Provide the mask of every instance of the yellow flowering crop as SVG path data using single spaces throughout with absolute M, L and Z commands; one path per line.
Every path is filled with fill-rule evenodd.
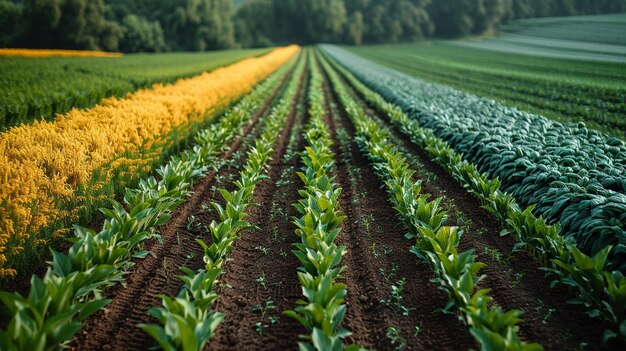
M 206 112 L 219 110 L 251 91 L 252 87 L 294 56 L 300 50 L 296 45 L 276 49 L 261 57 L 245 59 L 234 64 L 187 79 L 182 79 L 171 85 L 154 85 L 152 89 L 140 90 L 121 99 L 107 98 L 99 105 L 87 110 L 73 110 L 51 122 L 42 121 L 16 127 L 0 134 L 0 277 L 15 275 L 15 270 L 7 265 L 16 248 L 34 244 L 44 238 L 37 238 L 36 233 L 56 221 L 74 216 L 77 209 L 63 206 L 74 200 L 76 186 L 88 183 L 93 172 L 104 168 L 105 172 L 113 172 L 118 167 L 126 171 L 146 168 L 155 155 L 146 150 L 154 150 L 155 145 L 167 147 L 175 143 L 166 136 L 171 132 L 182 130 L 195 122 L 202 121 Z
M 124 55 L 122 53 L 112 52 L 77 50 L 66 50 L 44 49 L 6 49 L 0 49 L 0 56 L 12 56 L 35 57 L 63 56 L 68 57 L 120 57 Z

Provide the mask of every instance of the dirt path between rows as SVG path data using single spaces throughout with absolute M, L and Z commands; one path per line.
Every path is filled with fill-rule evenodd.
M 246 220 L 261 229 L 243 231 L 235 243 L 236 249 L 230 254 L 228 262 L 224 266 L 221 288 L 218 292 L 219 296 L 215 309 L 225 315 L 225 319 L 218 327 L 215 335 L 206 346 L 205 350 L 274 350 L 297 349 L 298 335 L 305 332 L 298 322 L 282 315 L 282 311 L 293 308 L 297 299 L 301 297 L 301 289 L 296 274 L 299 262 L 291 252 L 291 244 L 295 236 L 290 220 L 296 213 L 291 204 L 297 201 L 300 182 L 295 169 L 297 158 L 294 154 L 302 143 L 301 128 L 305 118 L 304 100 L 306 96 L 308 75 L 305 71 L 290 114 L 275 146 L 275 152 L 268 173 L 269 178 L 258 184 L 254 192 L 253 201 L 258 206 L 248 207 Z

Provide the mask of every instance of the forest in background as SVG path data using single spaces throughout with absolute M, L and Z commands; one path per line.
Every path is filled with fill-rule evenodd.
M 131 52 L 200 51 L 245 47 L 258 47 L 290 43 L 307 44 L 324 42 L 359 45 L 366 43 L 390 43 L 414 41 L 427 37 L 458 37 L 483 34 L 497 29 L 498 25 L 520 18 L 594 14 L 626 11 L 626 0 L 0 0 L 0 47 L 80 49 Z

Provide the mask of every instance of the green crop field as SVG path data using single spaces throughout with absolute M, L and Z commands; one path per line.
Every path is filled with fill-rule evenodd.
M 626 120 L 623 116 L 626 112 L 626 64 L 620 63 L 554 58 L 491 50 L 472 46 L 474 43 L 460 45 L 456 42 L 442 41 L 436 41 L 417 44 L 380 45 L 375 46 L 349 47 L 351 51 L 363 57 L 417 77 L 430 81 L 444 84 L 482 96 L 492 98 L 507 105 L 536 113 L 561 122 L 584 122 L 589 126 L 611 135 L 626 139 Z
M 604 15 L 559 17 L 536 18 L 519 20 L 507 25 L 503 27 L 503 32 L 521 34 L 534 37 L 542 38 L 559 39 L 600 44 L 626 45 L 626 36 L 623 35 L 626 24 L 626 13 Z
M 565 18 L 539 18 L 520 20 L 507 25 L 503 26 L 501 35 L 484 40 L 458 41 L 457 44 L 487 50 L 545 57 L 603 62 L 626 63 L 626 35 L 626 14 L 613 14 L 598 16 L 576 16 Z
M 180 78 L 188 77 L 229 64 L 247 57 L 256 56 L 266 53 L 270 49 L 248 49 L 201 53 L 134 54 L 111 58 L 93 57 L 0 57 L 0 128 L 4 128 L 38 119 L 53 119 L 55 115 L 67 112 L 72 108 L 84 108 L 94 106 L 106 97 L 120 97 L 129 92 L 158 83 L 171 83 Z

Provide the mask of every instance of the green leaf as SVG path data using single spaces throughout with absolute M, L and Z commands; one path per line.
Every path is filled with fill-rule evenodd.
M 138 324 L 138 327 L 151 336 L 159 345 L 164 351 L 177 351 L 177 348 L 171 344 L 171 340 L 162 327 L 158 325 L 150 324 Z
M 151 252 L 147 250 L 143 250 L 141 251 L 140 251 L 133 253 L 132 257 L 135 258 L 140 258 L 142 259 L 146 257 L 146 256 Z
M 610 340 L 611 340 L 617 336 L 617 334 L 613 331 L 609 329 L 605 329 L 602 336 L 601 340 L 601 344 L 604 346 L 606 346 Z
M 516 243 L 515 243 L 512 249 L 512 252 L 516 252 L 523 248 L 523 247 L 527 245 L 525 242 L 518 242 Z
M 332 346 L 330 338 L 326 335 L 319 329 L 317 328 L 313 328 L 313 331 L 311 336 L 313 344 L 317 350 L 332 350 L 331 346 Z
M 597 309 L 594 309 L 590 311 L 587 311 L 588 316 L 592 318 L 596 318 L 600 316 L 601 312 Z
M 78 319 L 82 321 L 94 313 L 102 309 L 112 301 L 111 299 L 103 299 L 99 300 L 95 300 L 87 303 L 85 303 L 85 305 L 81 310 Z
M 52 335 L 53 340 L 58 343 L 62 343 L 69 340 L 79 331 L 83 323 L 77 322 L 70 323 L 64 324 L 56 328 Z

